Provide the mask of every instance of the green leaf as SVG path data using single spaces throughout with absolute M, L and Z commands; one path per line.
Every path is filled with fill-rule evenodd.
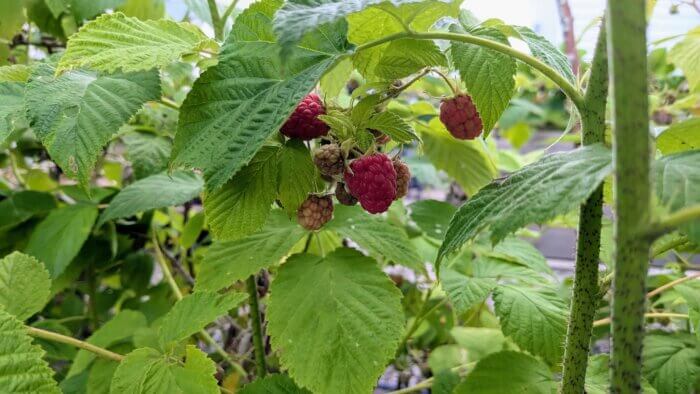
M 34 345 L 31 338 L 26 334 L 26 329 L 22 323 L 0 307 L 0 357 L 3 361 L 0 365 L 0 386 L 5 393 L 35 393 L 60 394 L 61 392 L 53 378 L 53 371 L 43 359 L 44 352 L 38 345 Z
M 21 82 L 0 82 L 0 147 L 15 129 L 15 125 L 19 123 L 24 123 L 24 92 L 25 84 Z
M 700 150 L 700 118 L 691 118 L 681 122 L 673 124 L 662 132 L 656 139 L 656 147 L 665 155 L 691 150 Z
M 537 272 L 546 273 L 552 273 L 551 269 L 542 253 L 529 242 L 515 237 L 507 237 L 492 248 L 484 251 L 485 255 L 513 262 L 527 267 Z
M 88 68 L 109 73 L 119 70 L 126 72 L 149 70 L 158 67 L 163 67 L 180 59 L 183 55 L 216 46 L 215 42 L 208 38 L 195 26 L 189 23 L 167 20 L 143 21 L 137 18 L 125 16 L 122 12 L 104 14 L 86 24 L 68 40 L 67 48 L 60 60 L 56 71 L 58 73 L 77 68 Z
M 451 218 L 457 210 L 454 206 L 448 203 L 434 200 L 422 200 L 414 203 L 409 206 L 410 212 L 410 217 L 418 226 L 422 230 L 429 236 L 438 239 L 443 239 Z
M 236 19 L 229 36 L 229 40 L 240 41 L 264 41 L 275 42 L 276 40 L 272 27 L 272 20 L 275 13 L 284 2 L 281 0 L 264 0 L 253 3 L 240 14 Z
M 564 54 L 545 38 L 537 34 L 528 27 L 520 26 L 512 26 L 520 34 L 515 37 L 524 41 L 529 47 L 532 55 L 551 67 L 573 84 L 576 84 L 576 79 L 571 68 L 571 64 L 568 59 Z
M 445 56 L 437 45 L 430 41 L 422 41 L 410 39 L 399 39 L 386 44 L 359 52 L 353 57 L 354 66 L 368 79 L 393 80 L 403 78 L 415 73 L 428 66 L 447 66 L 447 60 Z
M 153 20 L 163 18 L 165 15 L 165 4 L 164 0 L 126 0 L 125 4 L 120 7 L 119 10 L 128 16 L 137 18 L 143 20 Z
M 234 240 L 256 232 L 261 229 L 268 217 L 272 204 L 277 197 L 278 164 L 278 147 L 265 147 L 259 151 L 250 163 L 237 174 L 225 185 L 217 190 L 206 193 L 204 199 L 204 208 L 208 224 L 217 240 Z
M 585 392 L 588 394 L 605 394 L 610 392 L 610 364 L 609 355 L 605 354 L 600 354 L 589 357 L 585 380 Z M 642 392 L 646 394 L 657 394 L 657 392 L 646 379 L 642 378 Z
M 685 207 L 700 204 L 700 150 L 689 151 L 662 157 L 653 163 L 653 167 L 656 193 L 662 203 L 672 212 Z M 680 230 L 688 236 L 691 241 L 700 243 L 700 220 L 695 220 L 682 226 Z
M 131 338 L 134 332 L 141 327 L 147 327 L 147 322 L 145 316 L 140 312 L 129 310 L 122 310 L 110 320 L 95 331 L 92 334 L 86 341 L 98 347 L 107 348 L 125 341 Z M 97 355 L 86 350 L 80 350 L 74 359 L 68 372 L 67 377 L 75 376 L 86 370 L 95 359 Z
M 25 251 L 45 264 L 52 278 L 57 278 L 79 252 L 83 244 L 87 240 L 97 217 L 97 209 L 94 205 L 80 204 L 70 205 L 52 211 L 34 230 L 29 240 Z
M 423 142 L 423 147 L 426 155 L 437 169 L 445 171 L 449 176 L 455 179 L 464 190 L 467 195 L 471 196 L 494 179 L 498 173 L 496 168 L 482 144 L 477 141 L 458 141 L 453 138 L 438 119 L 434 118 L 430 122 L 428 127 L 423 126 L 419 128 Z
M 56 78 L 53 77 L 55 70 L 53 65 L 46 63 L 36 67 L 27 86 L 26 101 L 27 113 L 34 131 L 47 149 L 50 155 L 69 177 L 77 177 L 83 187 L 87 188 L 90 175 L 103 146 L 112 139 L 119 129 L 124 124 L 140 109 L 144 102 L 160 98 L 160 79 L 156 70 L 126 74 L 120 73 L 102 76 L 89 71 L 78 71 L 65 73 Z
M 287 255 L 294 245 L 302 239 L 307 232 L 300 227 L 295 221 L 290 221 L 280 210 L 274 210 L 262 230 L 246 237 L 232 241 L 217 241 L 208 249 L 200 268 L 196 282 L 195 291 L 205 290 L 216 291 L 229 286 L 238 280 L 243 280 L 265 268 L 272 266 L 278 263 Z
M 326 229 L 338 232 L 341 236 L 349 238 L 355 242 L 362 248 L 368 251 L 370 255 L 378 259 L 384 258 L 395 263 L 418 269 L 423 270 L 423 262 L 415 248 L 404 231 L 381 217 L 370 215 L 357 206 L 351 207 L 336 204 L 334 212 L 334 219 L 325 226 Z
M 697 27 L 687 33 L 684 39 L 674 46 L 668 54 L 669 60 L 679 67 L 684 73 L 688 81 L 691 92 L 700 92 L 700 70 L 697 66 L 700 62 L 700 27 Z
M 336 64 L 335 66 L 324 73 L 320 80 L 320 87 L 323 93 L 323 96 L 329 98 L 338 96 L 342 90 L 346 87 L 346 84 L 353 70 L 352 58 L 345 58 Z
M 319 394 L 342 393 L 367 393 L 373 389 L 387 362 L 392 359 L 403 330 L 403 314 L 401 306 L 401 293 L 377 265 L 375 261 L 351 249 L 340 248 L 324 257 L 304 254 L 291 256 L 281 268 L 270 289 L 271 298 L 268 307 L 268 326 L 273 348 L 280 352 L 281 363 L 297 383 Z
M 507 342 L 500 329 L 481 327 L 453 327 L 450 332 L 456 343 L 467 350 L 468 360 L 471 362 L 480 360 L 491 354 L 504 350 Z
M 289 139 L 279 152 L 279 193 L 278 198 L 287 213 L 290 217 L 295 216 L 298 208 L 306 199 L 310 193 L 318 192 L 322 190 L 325 185 L 319 176 L 317 169 L 312 160 L 311 155 L 308 149 L 301 140 L 293 139 Z
M 150 176 L 140 180 L 126 187 L 115 196 L 100 217 L 98 226 L 109 220 L 126 217 L 150 210 L 183 204 L 197 197 L 203 189 L 203 181 L 197 174 L 186 171 L 177 171 L 169 175 L 165 173 Z
M 469 276 L 451 267 L 446 267 L 440 271 L 440 280 L 442 287 L 447 294 L 450 301 L 458 313 L 465 313 L 473 306 L 485 300 L 497 284 L 497 280 L 490 278 L 482 278 Z
M 81 22 L 84 20 L 88 20 L 98 15 L 108 9 L 113 9 L 121 5 L 125 0 L 63 0 L 68 4 L 71 11 L 74 15 L 77 22 Z
M 19 1 L 4 1 L 0 3 L 0 13 L 2 17 L 0 20 L 0 38 L 11 40 L 20 31 L 25 20 L 23 2 Z
M 492 242 L 496 243 L 523 226 L 537 222 L 541 223 L 572 210 L 588 197 L 612 170 L 610 150 L 601 145 L 593 145 L 575 151 L 548 155 L 512 174 L 508 178 L 492 183 L 480 191 L 458 210 L 451 222 L 439 253 L 438 261 L 484 230 L 490 230 Z
M 533 354 L 539 355 L 552 364 L 560 362 L 563 350 L 563 346 L 567 323 L 567 311 L 565 303 L 553 291 L 546 289 L 537 290 L 529 288 L 506 285 L 500 285 L 494 292 L 495 311 L 500 320 L 501 326 L 504 334 L 512 338 L 517 345 Z
M 259 378 L 243 387 L 239 394 L 311 394 L 308 390 L 299 388 L 294 382 L 293 380 L 286 375 L 278 374 L 270 375 L 263 378 Z
M 419 140 L 419 138 L 411 126 L 398 115 L 396 113 L 389 111 L 385 111 L 376 114 L 369 119 L 364 125 L 367 128 L 377 130 L 389 136 L 397 143 L 408 143 L 414 140 Z
M 186 296 L 176 303 L 173 307 L 162 319 L 160 330 L 160 340 L 162 345 L 166 346 L 174 342 L 178 342 L 196 333 L 201 330 L 207 325 L 234 308 L 248 297 L 246 294 L 233 292 L 222 294 L 211 292 L 197 292 Z
M 18 252 L 14 252 L 0 260 L 0 305 L 9 313 L 15 316 L 18 320 L 23 321 L 42 309 L 49 298 L 51 283 L 48 273 L 42 263 L 30 256 Z
M 134 132 L 124 135 L 122 138 L 126 146 L 126 152 L 125 157 L 131 162 L 135 178 L 140 179 L 165 171 L 167 167 L 172 147 L 171 141 L 166 138 L 147 133 Z
M 97 358 L 90 369 L 86 385 L 86 392 L 92 394 L 108 394 L 110 389 L 112 378 L 119 364 L 111 360 L 101 358 Z
M 31 218 L 32 216 L 46 213 L 52 210 L 56 207 L 56 200 L 51 194 L 47 193 L 32 191 L 20 191 L 8 196 L 4 200 L 0 201 L 0 231 L 4 231 L 12 228 Z
M 116 394 L 122 393 L 145 394 L 167 393 L 172 394 L 217 394 L 219 391 L 215 377 L 216 367 L 213 361 L 193 345 L 188 345 L 186 349 L 186 359 L 183 366 L 170 356 L 160 353 L 156 350 L 148 347 L 137 349 L 127 355 L 115 372 L 111 386 L 111 393 Z
M 273 42 L 237 42 L 231 37 L 224 46 L 217 65 L 208 69 L 195 83 L 181 108 L 178 128 L 173 151 L 173 164 L 177 166 L 189 166 L 203 169 L 208 190 L 217 190 L 250 161 L 268 138 L 274 134 L 301 100 L 315 85 L 336 57 L 336 53 L 330 53 L 311 48 L 297 48 L 283 67 L 279 55 L 279 47 Z
M 31 73 L 31 67 L 26 65 L 20 64 L 15 64 L 11 65 L 0 67 L 0 82 L 20 82 L 24 83 L 28 81 Z
M 488 134 L 493 128 L 510 101 L 515 91 L 515 80 L 516 64 L 514 59 L 508 55 L 478 45 L 454 42 L 450 46 L 450 56 L 454 67 L 459 71 L 461 78 L 465 85 L 476 106 L 483 123 L 484 131 Z M 470 34 L 504 44 L 509 45 L 507 37 L 496 28 L 475 28 L 469 30 Z
M 685 333 L 678 333 L 671 335 L 656 334 L 646 335 L 644 342 L 644 362 L 643 367 L 644 375 L 660 393 L 687 393 L 692 392 L 695 383 L 700 375 L 700 351 L 697 338 Z
M 526 354 L 510 351 L 504 351 L 491 355 L 480 361 L 463 382 L 456 387 L 454 394 L 483 394 L 518 393 L 550 394 L 555 390 L 556 386 L 548 367 L 536 359 Z M 504 377 L 504 371 L 508 371 L 506 379 Z

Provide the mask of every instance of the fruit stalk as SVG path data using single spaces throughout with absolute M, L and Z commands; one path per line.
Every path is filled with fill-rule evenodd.
M 603 197 L 603 188 L 601 184 L 580 207 L 574 283 L 570 315 L 566 339 L 561 393 L 570 394 L 583 394 L 593 322 L 599 297 L 598 274 Z M 590 77 L 584 100 L 585 107 L 581 114 L 582 118 L 582 126 L 581 143 L 585 145 L 604 142 L 606 101 L 608 92 L 608 76 L 605 26 L 601 25 L 592 63 Z
M 253 338 L 255 357 L 255 362 L 257 378 L 265 377 L 267 368 L 266 369 L 264 338 L 261 323 L 257 285 L 255 275 L 251 275 L 247 280 L 247 290 L 249 295 L 250 305 L 250 315 Z
M 614 223 L 615 245 L 615 264 L 613 285 L 612 318 L 611 391 L 617 393 L 641 392 L 642 349 L 644 333 L 644 315 L 646 296 L 646 277 L 650 256 L 650 239 L 643 232 L 650 227 L 651 197 L 650 174 L 649 170 L 651 158 L 648 111 L 647 55 L 645 2 L 637 0 L 608 0 L 607 30 L 614 131 L 613 148 L 615 210 L 616 218 Z

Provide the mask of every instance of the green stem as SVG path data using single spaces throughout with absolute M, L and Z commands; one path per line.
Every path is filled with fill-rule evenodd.
M 671 231 L 684 224 L 696 220 L 700 220 L 700 204 L 696 204 L 688 207 L 683 208 L 662 218 L 657 222 L 652 224 L 652 235 L 657 236 L 661 235 L 667 232 Z
M 208 6 L 209 8 L 216 39 L 222 42 L 223 38 L 223 25 L 222 20 L 219 13 L 217 5 L 215 0 L 208 0 Z
M 235 9 L 236 6 L 239 0 L 234 0 L 228 7 L 222 15 L 221 18 L 222 24 L 224 27 L 228 19 Z
M 592 326 L 599 298 L 598 273 L 603 200 L 603 185 L 600 185 L 580 208 L 575 273 L 569 323 L 566 339 L 561 392 L 568 394 L 583 394 L 592 330 Z M 608 91 L 608 80 L 605 27 L 601 26 L 591 68 L 591 73 L 585 97 L 585 109 L 581 112 L 582 120 L 582 145 L 604 143 L 606 102 Z
M 672 318 L 689 319 L 689 315 L 684 314 L 672 313 L 668 313 L 662 312 L 664 313 L 647 313 L 643 314 L 643 319 L 652 318 Z M 598 327 L 607 325 L 611 323 L 612 319 L 608 316 L 607 318 L 596 320 L 593 324 L 594 327 Z M 632 391 L 635 392 L 641 392 L 639 391 Z
M 250 316 L 253 335 L 253 341 L 255 350 L 256 369 L 257 377 L 262 379 L 266 374 L 266 369 L 264 338 L 260 317 L 259 304 L 257 289 L 257 285 L 255 275 L 251 275 L 247 280 L 247 287 L 250 303 Z
M 53 332 L 33 327 L 26 327 L 27 333 L 31 336 L 70 345 L 96 354 L 101 357 L 119 362 L 123 360 L 124 356 L 86 342 L 77 339 Z
M 638 230 L 650 228 L 651 197 L 650 172 L 651 147 L 649 134 L 645 2 L 638 0 L 608 0 L 607 28 L 608 32 L 608 46 L 614 129 L 613 153 L 615 210 L 616 216 L 614 224 L 615 248 L 612 311 L 611 392 L 616 393 L 641 392 L 642 349 L 644 332 L 644 317 L 646 297 L 646 278 L 650 257 L 650 239 Z
M 536 69 L 557 84 L 572 101 L 580 111 L 584 106 L 584 100 L 582 95 L 578 89 L 564 77 L 552 68 L 538 59 L 504 44 L 477 36 L 472 35 L 444 32 L 428 32 L 422 33 L 406 31 L 385 36 L 380 39 L 360 45 L 354 51 L 359 52 L 395 40 L 408 38 L 419 40 L 442 40 L 455 41 L 482 46 L 508 55 L 527 64 Z

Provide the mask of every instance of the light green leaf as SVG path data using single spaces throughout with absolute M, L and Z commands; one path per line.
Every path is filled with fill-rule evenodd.
M 585 390 L 586 394 L 606 394 L 610 392 L 610 364 L 609 355 L 605 354 L 600 354 L 589 357 L 585 380 Z M 645 394 L 657 394 L 657 392 L 646 379 L 642 378 L 642 392 Z
M 21 82 L 0 82 L 0 146 L 4 143 L 6 138 L 10 136 L 11 132 L 15 130 L 15 126 L 20 123 L 25 119 L 24 114 L 24 92 L 25 84 Z
M 119 129 L 124 124 L 140 109 L 144 102 L 160 98 L 160 80 L 157 71 L 124 74 L 120 73 L 102 76 L 86 71 L 67 72 L 57 78 L 53 77 L 55 69 L 51 64 L 45 63 L 36 67 L 27 86 L 26 101 L 27 111 L 32 127 L 52 157 L 68 176 L 77 177 L 83 187 L 87 187 L 92 170 L 103 146 L 112 139 Z
M 449 134 L 437 117 L 430 121 L 429 127 L 422 126 L 418 129 L 423 140 L 423 145 L 425 153 L 435 167 L 446 172 L 451 177 L 455 179 L 464 190 L 467 195 L 471 196 L 494 179 L 498 172 L 494 164 L 484 149 L 482 144 L 477 141 L 457 141 Z
M 98 226 L 109 220 L 126 217 L 150 210 L 183 204 L 197 197 L 203 189 L 203 181 L 197 174 L 186 171 L 175 171 L 170 176 L 166 173 L 156 174 L 140 180 L 122 189 L 112 200 L 107 208 L 100 217 Z
M 239 394 L 311 394 L 308 390 L 299 388 L 294 382 L 293 380 L 286 375 L 276 374 L 273 375 L 269 375 L 263 378 L 259 378 L 243 387 Z
M 67 3 L 77 22 L 81 22 L 84 20 L 88 20 L 108 9 L 114 9 L 122 4 L 125 0 L 63 0 Z
M 229 286 L 238 280 L 243 280 L 263 269 L 279 263 L 289 252 L 292 248 L 307 232 L 300 227 L 295 221 L 290 221 L 280 210 L 274 210 L 262 230 L 246 237 L 232 241 L 217 241 L 208 249 L 200 268 L 196 282 L 195 291 L 205 290 L 216 291 Z
M 486 248 L 484 254 L 496 258 L 513 262 L 527 267 L 537 272 L 544 273 L 552 273 L 551 269 L 542 253 L 530 243 L 526 241 L 513 236 L 504 239 L 492 248 Z
M 393 80 L 406 77 L 428 66 L 447 66 L 447 60 L 445 56 L 437 45 L 430 41 L 421 41 L 409 39 L 399 39 L 386 44 L 359 52 L 353 57 L 354 66 L 368 79 Z
M 550 394 L 555 390 L 556 386 L 548 367 L 536 359 L 526 354 L 509 351 L 504 351 L 491 355 L 480 361 L 463 382 L 456 387 L 454 394 L 486 394 L 519 393 Z M 504 378 L 504 371 L 508 371 L 507 378 Z
M 31 67 L 26 65 L 20 64 L 15 64 L 11 65 L 0 67 L 0 82 L 19 82 L 23 83 L 27 82 L 30 76 L 31 71 Z
M 653 167 L 656 193 L 662 203 L 672 212 L 685 207 L 700 204 L 700 150 L 689 151 L 662 157 L 653 163 Z M 700 220 L 695 220 L 682 226 L 680 230 L 688 236 L 691 241 L 700 243 Z
M 695 383 L 700 375 L 700 350 L 697 338 L 687 333 L 677 333 L 672 335 L 656 334 L 646 335 L 644 342 L 644 362 L 643 367 L 644 375 L 660 393 L 687 393 L 692 392 Z
M 691 150 L 700 150 L 700 118 L 691 118 L 672 125 L 664 130 L 656 139 L 656 147 L 665 155 Z
M 352 58 L 345 58 L 338 63 L 332 68 L 325 72 L 325 73 L 320 80 L 320 86 L 324 97 L 330 98 L 338 96 L 345 87 L 353 70 Z
M 700 64 L 700 27 L 696 27 L 687 33 L 684 39 L 674 46 L 668 54 L 669 60 L 679 67 L 684 73 L 688 81 L 691 92 L 700 92 L 700 70 L 697 65 Z
M 169 139 L 151 134 L 138 132 L 134 132 L 124 135 L 122 138 L 126 146 L 126 158 L 131 162 L 135 178 L 140 179 L 165 171 L 171 154 L 172 144 Z
M 0 38 L 10 40 L 18 33 L 19 33 L 25 20 L 23 2 L 11 0 L 8 0 L 0 2 L 0 15 L 3 15 L 0 19 Z
M 42 263 L 30 256 L 18 252 L 14 252 L 0 260 L 0 306 L 19 320 L 23 321 L 42 309 L 48 300 L 51 286 L 49 275 Z
M 97 358 L 90 369 L 86 384 L 86 394 L 109 394 L 112 378 L 119 364 L 111 360 L 101 358 Z
M 51 212 L 34 230 L 28 242 L 25 252 L 35 257 L 40 261 L 44 263 L 52 278 L 57 278 L 79 252 L 83 244 L 89 236 L 98 214 L 97 209 L 94 205 L 84 204 L 76 204 L 62 207 Z
M 174 342 L 178 342 L 192 335 L 201 330 L 207 325 L 234 308 L 247 298 L 247 294 L 232 292 L 221 294 L 213 292 L 197 292 L 186 296 L 176 303 L 173 307 L 162 319 L 160 330 L 160 340 L 162 345 L 166 346 Z
M 471 362 L 480 360 L 491 354 L 505 350 L 506 340 L 500 329 L 481 327 L 453 327 L 450 331 L 451 336 L 454 338 L 456 343 L 467 350 L 468 360 Z
M 506 260 L 487 256 L 483 256 L 473 260 L 473 276 L 480 278 L 490 278 L 495 280 L 506 279 L 516 280 L 522 282 L 536 285 L 540 285 L 547 282 L 548 278 L 541 273 L 523 265 Z
M 576 79 L 571 68 L 571 65 L 568 59 L 564 54 L 545 38 L 537 34 L 528 27 L 520 26 L 512 26 L 520 34 L 515 37 L 524 41 L 529 47 L 532 55 L 551 67 L 573 84 L 575 84 Z
M 334 219 L 325 226 L 326 229 L 335 231 L 344 237 L 350 238 L 362 248 L 368 251 L 370 255 L 378 259 L 383 258 L 408 267 L 420 270 L 424 269 L 423 262 L 413 245 L 404 231 L 396 226 L 387 222 L 384 218 L 368 214 L 357 206 L 351 207 L 340 205 L 335 205 Z
M 458 211 L 453 218 L 444 241 L 441 247 L 438 260 L 457 249 L 484 230 L 490 230 L 492 243 L 498 242 L 517 229 L 532 223 L 540 223 L 573 210 L 590 195 L 612 170 L 610 150 L 601 145 L 593 145 L 575 151 L 548 155 L 512 174 L 508 178 L 492 183 L 474 195 Z
M 276 40 L 272 27 L 272 19 L 275 13 L 282 4 L 283 0 L 265 0 L 254 2 L 237 17 L 230 33 L 229 40 L 240 41 L 264 41 L 275 42 Z
M 514 78 L 516 70 L 515 60 L 508 55 L 477 45 L 453 42 L 450 48 L 450 55 L 453 65 L 459 72 L 469 94 L 473 99 L 483 123 L 484 131 L 488 134 L 493 128 L 510 101 L 515 90 L 515 82 Z M 475 28 L 469 30 L 470 34 L 508 45 L 508 38 L 496 28 Z
M 392 359 L 403 330 L 403 314 L 401 306 L 401 293 L 373 260 L 351 249 L 341 248 L 324 257 L 302 254 L 293 256 L 282 266 L 270 289 L 271 298 L 268 307 L 268 326 L 273 348 L 280 352 L 281 363 L 297 383 L 319 394 L 354 393 L 367 393 L 373 389 L 387 362 Z
M 418 226 L 422 230 L 428 235 L 436 239 L 443 239 L 451 218 L 457 210 L 454 206 L 448 203 L 434 200 L 422 200 L 414 203 L 409 206 L 410 212 L 410 217 Z
M 165 4 L 164 0 L 126 0 L 125 4 L 120 7 L 119 10 L 128 16 L 137 18 L 143 20 L 153 20 L 163 18 L 165 15 Z
M 545 360 L 552 364 L 560 362 L 563 350 L 563 346 L 567 323 L 567 312 L 565 303 L 552 291 L 547 289 L 535 290 L 530 288 L 507 285 L 501 285 L 494 290 L 495 311 L 500 320 L 503 333 L 512 338 L 517 345 L 533 354 L 542 356 Z
M 141 71 L 168 65 L 186 54 L 196 52 L 202 49 L 216 47 L 215 42 L 205 36 L 196 26 L 183 22 L 178 23 L 170 20 L 159 20 L 143 21 L 134 17 L 128 17 L 118 12 L 111 14 L 105 14 L 86 24 L 68 40 L 67 48 L 60 60 L 56 71 L 58 73 L 77 68 L 88 68 L 109 73 L 119 70 L 124 72 Z
M 188 345 L 186 349 L 186 359 L 184 365 L 176 362 L 170 357 L 151 348 L 139 348 L 130 353 L 126 357 L 119 365 L 114 375 L 111 386 L 111 393 L 155 394 L 159 393 L 178 394 L 218 394 L 219 390 L 214 375 L 216 368 L 214 362 L 193 345 Z
M 377 130 L 387 135 L 392 138 L 392 140 L 398 143 L 408 143 L 414 140 L 419 140 L 419 138 L 411 126 L 398 115 L 396 113 L 389 111 L 383 111 L 372 116 L 364 125 L 367 128 Z
M 451 267 L 445 267 L 440 272 L 440 281 L 442 286 L 455 309 L 459 313 L 465 313 L 473 306 L 485 300 L 497 284 L 496 280 L 491 278 L 482 278 L 469 276 Z
M 33 393 L 60 394 L 57 384 L 53 379 L 53 371 L 43 359 L 44 352 L 38 345 L 34 345 L 31 338 L 26 334 L 26 329 L 22 323 L 0 307 L 0 357 L 3 361 L 0 365 L 0 386 L 4 393 Z
M 318 192 L 322 190 L 325 185 L 319 176 L 317 169 L 312 160 L 311 155 L 308 149 L 301 140 L 289 139 L 279 152 L 278 162 L 279 164 L 279 191 L 278 198 L 287 213 L 290 217 L 296 215 L 297 210 L 310 193 Z
M 208 225 L 217 240 L 234 240 L 256 232 L 261 229 L 268 217 L 272 204 L 277 197 L 278 183 L 278 147 L 265 147 L 259 151 L 250 163 L 237 174 L 225 185 L 217 190 L 206 193 L 204 199 L 204 207 Z

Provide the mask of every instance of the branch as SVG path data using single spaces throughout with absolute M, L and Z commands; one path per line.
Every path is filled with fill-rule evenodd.
M 696 204 L 679 210 L 662 218 L 657 222 L 651 225 L 652 230 L 649 235 L 657 237 L 671 231 L 684 224 L 696 220 L 700 220 L 700 204 Z
M 33 327 L 26 327 L 27 333 L 31 336 L 70 345 L 82 349 L 86 350 L 106 359 L 108 359 L 119 362 L 123 360 L 124 356 L 86 342 L 77 339 L 53 332 Z
M 650 298 L 672 288 L 677 285 L 696 278 L 700 278 L 700 273 L 695 273 L 675 280 L 657 288 L 647 294 L 647 298 Z
M 253 338 L 255 358 L 255 362 L 257 377 L 261 378 L 265 376 L 267 371 L 265 358 L 264 335 L 262 328 L 258 298 L 257 284 L 255 275 L 251 275 L 247 281 L 247 290 L 249 295 L 250 305 L 250 312 L 251 326 L 253 334 Z

